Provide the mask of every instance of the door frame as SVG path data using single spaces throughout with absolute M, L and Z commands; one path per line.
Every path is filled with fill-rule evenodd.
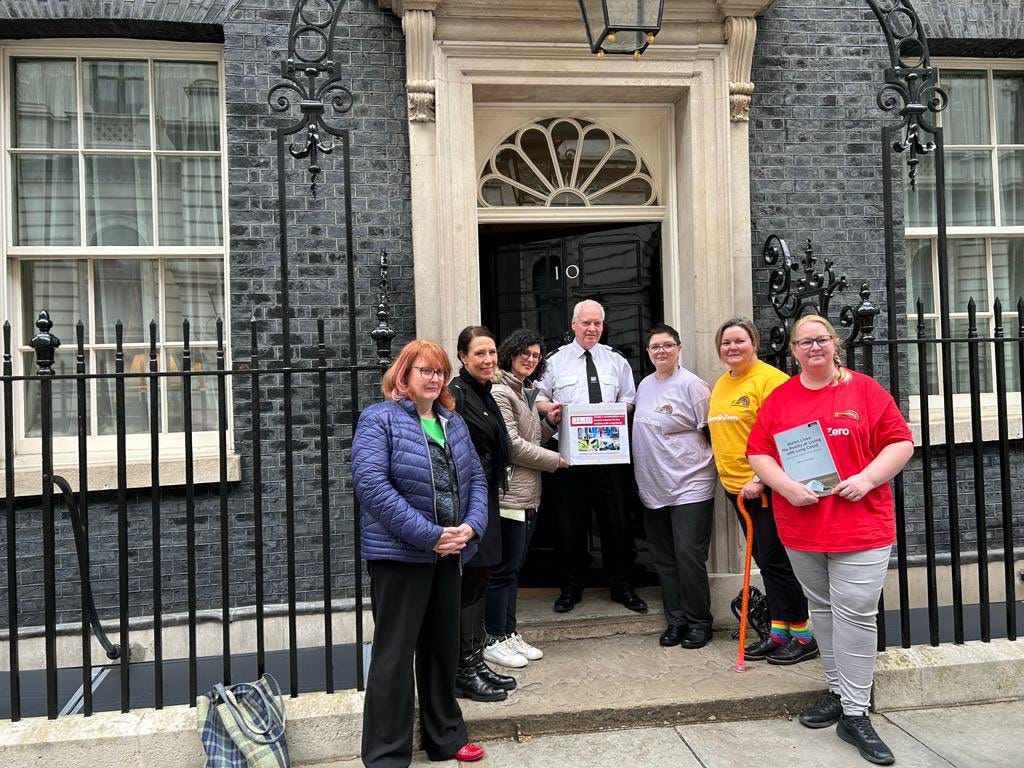
M 610 92 L 631 91 L 630 103 L 615 106 L 622 112 L 653 104 L 671 116 L 669 177 L 660 172 L 659 188 L 666 202 L 662 233 L 663 288 L 667 320 L 696 341 L 683 349 L 683 364 L 708 378 L 720 367 L 712 346 L 716 319 L 736 311 L 736 285 L 749 283 L 750 253 L 749 226 L 736 228 L 734 217 L 750 210 L 733 211 L 731 189 L 738 181 L 747 190 L 746 166 L 737 167 L 732 163 L 728 104 L 729 78 L 726 46 L 665 47 L 658 57 L 625 63 L 599 61 L 572 46 L 521 44 L 513 46 L 435 40 L 437 123 L 411 123 L 414 278 L 418 332 L 452 348 L 460 328 L 480 320 L 477 184 L 478 172 L 474 135 L 478 106 L 501 103 L 501 93 L 508 92 L 510 104 L 522 104 L 524 89 L 534 91 L 545 108 L 587 105 L 586 96 L 596 97 L 588 109 L 598 109 Z M 486 94 L 487 101 L 475 102 L 474 93 Z M 697 292 L 694 276 L 705 279 Z
M 671 105 L 673 117 L 671 141 L 675 182 L 661 185 L 664 196 L 673 200 L 663 223 L 663 290 L 666 320 L 691 341 L 683 348 L 682 364 L 707 380 L 715 380 L 721 368 L 712 339 L 722 317 L 751 311 L 751 242 L 747 124 L 729 101 L 731 83 L 738 80 L 748 47 L 752 50 L 753 34 L 719 41 L 659 45 L 657 54 L 637 61 L 597 60 L 581 45 L 538 41 L 496 42 L 449 40 L 439 27 L 431 47 L 435 92 L 436 122 L 412 121 L 409 126 L 415 315 L 418 335 L 436 339 L 452 353 L 460 329 L 480 321 L 477 184 L 474 130 L 477 101 L 521 103 L 526 99 L 551 104 L 607 103 L 610 94 L 621 103 Z M 739 567 L 739 537 L 735 525 L 717 525 L 714 538 L 713 569 L 733 570 Z
M 661 205 L 653 206 L 630 206 L 477 208 L 478 238 L 480 224 L 507 223 L 544 225 L 553 229 L 562 224 L 624 225 L 650 223 L 660 223 L 660 262 L 663 312 L 669 322 L 678 323 L 683 313 L 680 297 L 675 289 L 680 285 L 679 260 L 667 258 L 667 254 L 679 253 L 676 147 L 673 139 L 677 117 L 675 103 L 627 104 L 568 102 L 514 103 L 483 102 L 474 104 L 474 157 L 476 168 L 474 192 L 481 167 L 494 146 L 512 132 L 532 121 L 552 117 L 567 117 L 587 119 L 613 130 L 627 140 L 651 169 Z M 684 350 L 683 365 L 693 367 L 697 360 L 686 358 L 686 354 L 693 356 L 696 350 L 690 344 L 690 350 Z M 476 264 L 480 263 L 478 250 Z

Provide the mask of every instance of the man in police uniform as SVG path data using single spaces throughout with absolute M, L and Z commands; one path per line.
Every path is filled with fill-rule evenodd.
M 562 592 L 554 604 L 555 612 L 569 612 L 581 600 L 589 561 L 586 535 L 592 509 L 596 513 L 601 541 L 603 567 L 613 600 L 634 611 L 647 612 L 647 605 L 634 591 L 629 580 L 634 560 L 633 540 L 625 507 L 620 467 L 615 466 L 576 466 L 559 473 L 562 508 L 558 517 L 557 558 L 563 569 Z M 631 369 L 626 359 L 609 347 L 598 343 L 603 331 L 604 309 L 597 301 L 585 300 L 574 306 L 572 322 L 575 340 L 549 357 L 545 375 L 538 385 L 538 409 L 546 414 L 553 404 L 623 402 L 631 410 L 635 402 L 636 390 Z

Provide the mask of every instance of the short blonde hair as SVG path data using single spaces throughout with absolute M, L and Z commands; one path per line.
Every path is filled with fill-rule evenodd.
M 833 362 L 837 371 L 834 381 L 836 383 L 849 380 L 852 376 L 844 366 L 840 354 L 842 347 L 842 342 L 831 322 L 824 317 L 816 314 L 806 314 L 797 319 L 790 332 L 790 342 L 791 346 L 795 344 L 795 335 L 800 328 L 809 323 L 818 323 L 824 326 L 827 332 L 833 341 Z
M 441 391 L 436 401 L 449 410 L 454 409 L 454 398 L 448 388 L 448 382 L 452 373 L 452 365 L 443 348 L 435 342 L 423 339 L 414 339 L 405 345 L 383 377 L 382 386 L 384 397 L 399 400 L 406 396 L 406 390 L 410 373 L 416 360 L 422 357 L 426 364 L 444 372 Z

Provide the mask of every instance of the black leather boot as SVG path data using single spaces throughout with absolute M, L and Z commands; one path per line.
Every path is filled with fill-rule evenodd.
M 509 691 L 514 690 L 517 686 L 517 682 L 514 677 L 498 673 L 487 665 L 483 657 L 483 649 L 481 648 L 475 652 L 476 666 L 476 670 L 479 676 L 489 683 L 505 691 Z
M 461 656 L 455 682 L 456 696 L 482 702 L 493 702 L 505 700 L 508 695 L 505 690 L 492 684 L 480 675 L 475 664 L 476 658 L 476 652 L 471 652 L 470 654 Z

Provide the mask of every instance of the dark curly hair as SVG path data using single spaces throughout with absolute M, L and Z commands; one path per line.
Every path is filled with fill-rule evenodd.
M 501 370 L 510 372 L 513 358 L 525 352 L 530 346 L 539 345 L 541 350 L 541 357 L 533 373 L 529 378 L 533 381 L 540 379 L 546 370 L 546 360 L 544 354 L 544 342 L 539 333 L 528 329 L 518 329 L 509 334 L 502 342 L 498 349 L 498 365 Z

